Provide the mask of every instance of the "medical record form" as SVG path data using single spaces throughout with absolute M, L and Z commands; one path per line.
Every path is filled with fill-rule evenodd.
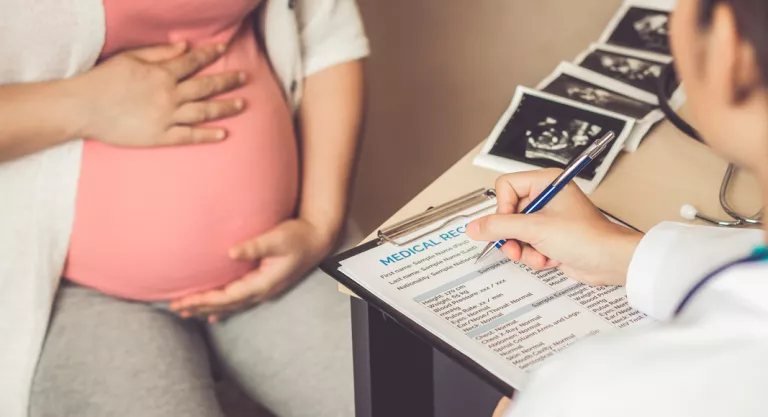
M 338 271 L 363 289 L 365 299 L 378 301 L 377 305 L 385 305 L 405 317 L 419 333 L 425 332 L 447 345 L 457 354 L 464 357 L 513 389 L 523 389 L 529 371 L 534 370 L 550 357 L 585 338 L 650 322 L 650 318 L 629 306 L 624 289 L 620 287 L 591 287 L 571 279 L 558 269 L 535 271 L 523 264 L 511 261 L 499 250 L 476 265 L 474 260 L 486 242 L 471 241 L 464 231 L 469 220 L 494 212 L 496 201 L 489 201 L 457 222 L 443 226 L 404 245 L 383 242 L 366 250 L 338 261 Z

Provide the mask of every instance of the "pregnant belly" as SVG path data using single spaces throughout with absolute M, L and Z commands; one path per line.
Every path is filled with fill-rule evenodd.
M 163 300 L 218 287 L 240 277 L 252 268 L 251 264 L 229 260 L 227 254 L 230 247 L 265 232 L 293 214 L 297 191 L 297 150 L 288 110 L 275 87 L 276 100 L 267 100 L 264 94 L 247 98 L 250 110 L 222 124 L 229 130 L 229 138 L 222 143 L 183 147 L 146 149 L 113 148 L 91 140 L 85 143 L 73 231 L 65 276 L 74 281 L 120 297 L 142 300 Z

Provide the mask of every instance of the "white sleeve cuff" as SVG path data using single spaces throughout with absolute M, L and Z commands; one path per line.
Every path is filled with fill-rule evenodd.
M 674 246 L 680 232 L 677 227 L 670 227 L 671 223 L 663 223 L 651 229 L 642 239 L 635 252 L 631 262 L 627 277 L 626 290 L 630 304 L 635 308 L 657 319 L 661 319 L 664 315 L 663 310 L 657 306 L 656 287 L 657 282 L 654 278 L 660 275 L 666 260 L 665 254 Z
M 366 38 L 360 38 L 353 41 L 347 41 L 338 45 L 331 44 L 326 47 L 315 50 L 313 55 L 306 57 L 304 65 L 304 76 L 308 77 L 323 70 L 340 64 L 365 58 L 369 55 L 369 46 Z
M 309 76 L 322 70 L 342 63 L 356 60 L 366 57 L 369 53 L 369 44 L 355 0 L 326 0 L 308 3 L 306 13 L 299 16 L 301 23 L 301 34 L 303 45 L 304 76 Z

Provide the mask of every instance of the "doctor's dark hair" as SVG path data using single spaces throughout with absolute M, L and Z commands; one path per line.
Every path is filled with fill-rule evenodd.
M 700 7 L 699 22 L 703 29 L 708 28 L 711 24 L 715 7 L 718 3 L 728 3 L 731 7 L 735 17 L 737 28 L 741 37 L 752 45 L 756 54 L 756 58 L 762 77 L 763 85 L 768 87 L 768 0 L 700 0 Z

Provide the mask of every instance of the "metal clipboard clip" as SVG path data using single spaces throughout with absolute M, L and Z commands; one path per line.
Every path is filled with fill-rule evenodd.
M 420 239 L 460 219 L 470 217 L 488 208 L 484 207 L 470 213 L 460 214 L 470 208 L 480 205 L 485 202 L 495 199 L 496 195 L 494 190 L 482 188 L 474 191 L 436 207 L 429 208 L 423 213 L 408 218 L 391 226 L 378 231 L 379 242 L 388 242 L 398 246 L 403 246 Z M 405 240 L 406 237 L 422 229 L 424 232 Z

